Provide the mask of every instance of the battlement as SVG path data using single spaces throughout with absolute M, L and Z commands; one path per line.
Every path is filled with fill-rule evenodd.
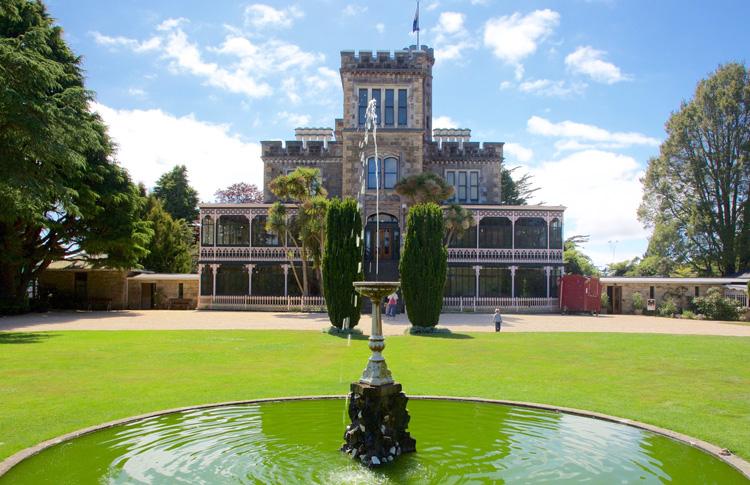
M 429 155 L 431 159 L 444 161 L 452 159 L 461 160 L 480 160 L 495 161 L 493 160 L 501 161 L 503 157 L 503 142 L 485 142 L 481 144 L 479 142 L 457 141 L 433 141 L 428 146 Z
M 417 70 L 430 69 L 434 63 L 434 50 L 424 45 L 419 49 L 413 45 L 407 49 L 392 51 L 378 51 L 374 52 L 367 50 L 361 50 L 356 53 L 353 50 L 341 51 L 341 70 L 358 70 L 362 69 L 371 70 L 375 69 L 392 70 Z
M 262 154 L 262 158 L 282 158 L 287 159 L 291 158 L 301 160 L 308 159 L 336 158 L 341 157 L 341 144 L 335 141 L 325 140 L 298 140 L 279 141 L 281 140 L 266 141 L 261 141 Z

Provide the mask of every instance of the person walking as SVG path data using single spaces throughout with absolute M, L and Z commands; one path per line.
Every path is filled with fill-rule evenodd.
M 386 313 L 386 315 L 395 318 L 398 300 L 398 296 L 395 292 L 388 296 L 388 303 Z
M 501 330 L 502 322 L 502 316 L 500 312 L 499 308 L 496 308 L 493 316 L 493 320 L 495 327 L 495 331 L 498 332 Z

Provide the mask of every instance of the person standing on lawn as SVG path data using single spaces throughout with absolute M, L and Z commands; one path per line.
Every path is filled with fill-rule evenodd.
M 498 332 L 501 330 L 502 322 L 502 316 L 501 316 L 499 308 L 496 308 L 493 316 L 493 320 L 495 327 L 495 331 Z
M 388 303 L 386 311 L 386 315 L 395 318 L 398 300 L 398 295 L 394 292 L 388 296 Z

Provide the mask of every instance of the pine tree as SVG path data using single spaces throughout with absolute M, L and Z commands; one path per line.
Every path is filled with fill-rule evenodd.
M 443 243 L 444 225 L 443 212 L 436 203 L 414 205 L 409 211 L 407 219 L 407 230 L 404 251 L 400 264 L 400 271 L 402 283 L 402 290 L 409 320 L 413 325 L 421 327 L 433 327 L 437 325 L 442 308 L 444 289 L 447 271 L 447 249 Z
M 153 191 L 154 195 L 163 201 L 165 210 L 175 219 L 184 219 L 186 222 L 191 223 L 197 220 L 199 212 L 197 207 L 198 203 L 198 193 L 189 183 L 187 173 L 187 169 L 185 165 L 178 165 L 168 172 L 164 174 L 159 178 Z
M 354 200 L 350 198 L 342 200 L 335 198 L 329 202 L 326 225 L 327 233 L 322 263 L 323 267 L 323 279 L 324 293 L 329 317 L 332 325 L 341 329 L 345 318 L 349 318 L 349 327 L 352 328 L 358 324 L 361 310 L 361 297 L 355 292 L 352 282 L 363 280 L 362 263 L 363 252 L 360 237 L 362 230 L 362 222 L 360 213 Z

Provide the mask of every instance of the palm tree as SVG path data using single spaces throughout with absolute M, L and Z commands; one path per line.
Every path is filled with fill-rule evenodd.
M 419 174 L 410 176 L 400 180 L 394 187 L 396 193 L 409 200 L 410 205 L 433 202 L 439 205 L 452 196 L 454 191 L 453 186 L 447 184 L 445 180 L 437 174 L 430 172 L 426 172 Z
M 476 224 L 472 212 L 459 204 L 450 204 L 444 213 L 446 233 L 445 238 L 445 245 L 449 246 L 454 237 L 459 238 L 469 229 Z

